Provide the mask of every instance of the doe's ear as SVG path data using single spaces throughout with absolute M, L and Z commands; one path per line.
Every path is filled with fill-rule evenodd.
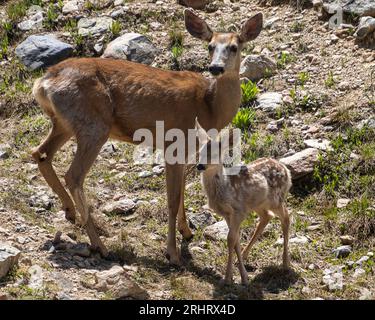
M 196 116 L 195 121 L 195 129 L 199 140 L 201 144 L 206 144 L 208 142 L 209 138 L 206 131 L 202 128 L 198 121 L 198 119 Z
M 188 32 L 194 37 L 208 42 L 211 40 L 213 33 L 212 31 L 206 22 L 195 14 L 193 10 L 189 9 L 185 9 L 184 11 L 185 25 Z
M 252 17 L 247 20 L 242 27 L 240 37 L 240 41 L 244 43 L 254 39 L 258 36 L 262 29 L 263 25 L 263 15 L 262 13 L 258 13 Z

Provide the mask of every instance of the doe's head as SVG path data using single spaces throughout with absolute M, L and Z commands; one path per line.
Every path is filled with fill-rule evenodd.
M 185 19 L 185 25 L 188 32 L 194 37 L 208 42 L 208 48 L 211 60 L 211 62 L 208 69 L 212 75 L 217 76 L 224 75 L 222 74 L 234 71 L 238 73 L 240 64 L 240 53 L 243 47 L 244 43 L 255 39 L 259 34 L 263 25 L 263 17 L 262 13 L 258 13 L 246 21 L 242 26 L 240 34 L 230 32 L 226 33 L 213 32 L 207 23 L 199 17 L 190 9 L 185 9 L 184 13 Z

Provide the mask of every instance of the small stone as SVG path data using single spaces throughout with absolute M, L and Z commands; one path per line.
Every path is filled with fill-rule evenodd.
M 352 251 L 352 249 L 350 245 L 345 245 L 338 247 L 332 251 L 335 253 L 336 258 L 344 258 L 348 256 Z
M 314 264 L 310 264 L 308 267 L 309 270 L 314 270 L 315 269 L 315 265 Z
M 344 208 L 350 203 L 350 199 L 342 198 L 341 198 L 337 200 L 337 205 L 336 203 L 337 208 Z
M 368 251 L 370 252 L 367 252 L 367 256 L 372 257 L 374 256 L 374 253 L 372 251 Z
M 359 300 L 371 300 L 373 299 L 373 295 L 372 295 L 371 291 L 366 288 L 361 288 L 360 291 L 360 295 Z
M 194 9 L 204 9 L 205 7 L 209 2 L 209 0 L 178 0 L 178 2 L 179 4 L 184 6 L 193 8 Z
M 28 270 L 29 275 L 30 273 L 30 278 L 29 280 L 28 287 L 35 290 L 37 289 L 41 289 L 43 286 L 43 269 L 38 265 L 32 265 Z
M 259 95 L 257 99 L 258 107 L 259 108 L 266 112 L 273 112 L 282 105 L 282 94 L 275 92 L 266 92 L 264 93 Z
M 199 228 L 203 228 L 207 226 L 212 225 L 217 222 L 213 215 L 208 211 L 203 211 L 205 212 L 197 213 L 188 213 L 187 216 L 189 223 L 190 227 L 197 230 Z
M 146 171 L 141 171 L 138 175 L 138 177 L 143 178 L 149 177 L 153 175 L 153 173 L 149 171 L 145 170 Z
M 136 208 L 136 204 L 133 200 L 129 199 L 123 199 L 118 201 L 111 203 L 107 205 L 103 208 L 103 212 L 107 214 L 128 214 L 132 213 L 135 209 Z
M 361 266 L 364 262 L 366 262 L 370 259 L 369 256 L 365 255 L 366 256 L 363 256 L 359 259 L 356 261 L 356 264 Z
M 79 244 L 75 244 L 68 246 L 67 250 L 70 254 L 79 256 L 80 257 L 90 257 L 91 253 L 88 245 L 84 243 L 77 243 Z
M 110 27 L 114 21 L 111 17 L 101 16 L 102 17 L 98 17 L 82 18 L 79 20 L 77 25 L 78 29 L 78 34 L 84 36 L 88 36 L 90 35 L 95 37 L 100 36 L 104 34 L 109 31 Z
M 77 0 L 72 0 L 65 3 L 62 9 L 62 13 L 65 14 L 73 13 L 78 11 L 79 9 Z
M 152 168 L 152 172 L 157 175 L 159 175 L 163 173 L 164 171 L 164 166 L 162 165 L 158 165 Z
M 240 76 L 245 77 L 253 81 L 257 81 L 267 76 L 271 76 L 275 72 L 276 68 L 276 64 L 273 60 L 266 56 L 262 55 L 248 55 L 242 60 L 240 70 Z
M 308 148 L 290 156 L 282 158 L 279 161 L 285 165 L 291 172 L 293 179 L 298 179 L 312 173 L 314 169 L 314 167 L 318 160 L 318 149 L 314 148 Z
M 217 222 L 212 225 L 209 226 L 204 229 L 204 235 L 208 238 L 212 239 L 213 240 L 225 240 L 227 239 L 227 235 L 229 230 L 225 220 L 224 220 Z
M 330 141 L 326 139 L 308 139 L 303 141 L 306 147 L 314 148 L 325 151 L 328 150 L 332 150 L 332 149 L 330 145 Z M 316 133 L 309 128 L 308 131 L 310 133 Z M 315 131 L 319 129 L 315 127 L 313 127 L 317 129 Z
M 353 278 L 358 278 L 363 276 L 367 273 L 366 272 L 364 269 L 360 268 L 356 268 L 354 274 L 353 273 Z
M 352 236 L 348 235 L 343 235 L 345 236 L 340 236 L 340 240 L 343 245 L 352 245 L 354 241 L 354 238 Z

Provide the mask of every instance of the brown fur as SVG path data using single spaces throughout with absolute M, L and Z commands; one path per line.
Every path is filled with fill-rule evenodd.
M 79 211 L 83 225 L 85 225 L 93 247 L 99 249 L 104 256 L 108 253 L 99 238 L 89 212 L 83 189 L 84 179 L 102 147 L 109 137 L 133 143 L 133 135 L 136 130 L 142 128 L 150 129 L 155 137 L 155 122 L 159 120 L 164 121 L 165 130 L 178 127 L 187 135 L 187 131 L 194 128 L 194 119 L 198 116 L 205 129 L 213 128 L 220 129 L 229 123 L 237 111 L 241 98 L 239 76 L 240 48 L 237 53 L 226 56 L 226 68 L 221 77 L 210 81 L 198 73 L 166 71 L 141 64 L 127 61 L 97 58 L 68 59 L 50 68 L 44 77 L 36 81 L 33 90 L 35 98 L 52 121 L 53 127 L 47 139 L 33 151 L 33 157 L 37 162 L 40 170 L 47 182 L 58 195 L 62 202 L 68 219 L 75 221 L 75 206 Z M 185 165 L 166 165 L 166 173 L 169 216 L 169 226 L 167 255 L 172 263 L 179 263 L 179 257 L 177 253 L 175 233 L 176 227 L 176 217 L 178 217 L 178 228 L 185 238 L 190 238 L 192 234 L 187 224 L 183 205 L 184 179 Z M 69 196 L 52 167 L 52 160 L 56 151 L 72 136 L 76 137 L 78 148 L 72 164 L 65 176 L 66 185 L 72 197 Z M 206 23 L 189 10 L 185 10 L 185 23 L 189 32 L 207 41 L 218 39 L 227 39 L 229 34 L 213 34 Z M 258 25 L 262 23 L 262 16 L 258 14 L 255 18 Z M 232 42 L 239 41 L 239 37 L 229 36 Z

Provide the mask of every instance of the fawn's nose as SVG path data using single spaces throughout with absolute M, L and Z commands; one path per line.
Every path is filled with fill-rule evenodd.
M 224 73 L 224 67 L 219 65 L 210 65 L 208 69 L 211 74 L 215 76 L 220 74 Z
M 200 171 L 204 171 L 206 169 L 205 165 L 201 164 L 198 164 L 197 166 L 197 170 Z

